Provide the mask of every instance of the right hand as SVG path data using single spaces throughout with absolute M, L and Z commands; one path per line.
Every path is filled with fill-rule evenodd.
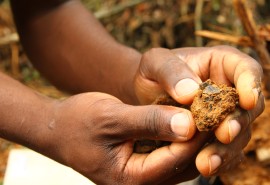
M 45 142 L 51 141 L 51 146 L 47 152 L 48 156 L 72 168 L 90 179 L 97 184 L 166 184 L 177 183 L 188 180 L 197 176 L 198 172 L 196 169 L 194 160 L 198 152 L 207 140 L 207 136 L 200 133 L 193 137 L 196 131 L 196 128 L 191 113 L 187 110 L 175 107 L 155 105 L 141 106 L 133 106 L 124 104 L 116 98 L 107 94 L 99 93 L 86 93 L 71 97 L 59 103 L 56 107 L 56 120 L 54 126 L 49 129 L 49 134 L 44 138 Z M 151 153 L 143 154 L 133 153 L 133 147 L 134 141 L 139 139 L 150 139 L 172 141 L 170 145 L 157 149 Z
M 139 102 L 143 104 L 150 104 L 160 94 L 165 92 L 169 94 L 173 99 L 182 104 L 190 104 L 197 92 L 200 82 L 210 79 L 219 84 L 226 84 L 230 86 L 235 86 L 239 95 L 239 104 L 242 109 L 227 116 L 226 118 L 215 131 L 216 140 L 212 142 L 199 153 L 196 160 L 196 164 L 198 169 L 202 175 L 207 176 L 215 175 L 229 170 L 238 163 L 243 155 L 242 151 L 250 139 L 251 127 L 252 122 L 264 111 L 264 97 L 260 91 L 260 82 L 263 77 L 262 69 L 258 62 L 252 58 L 236 49 L 228 46 L 215 46 L 217 47 L 182 48 L 171 50 L 159 48 L 150 50 L 143 54 L 134 82 L 135 90 Z

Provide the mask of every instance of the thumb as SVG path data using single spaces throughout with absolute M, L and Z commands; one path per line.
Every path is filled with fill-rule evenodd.
M 129 137 L 129 139 L 149 139 L 153 140 L 176 141 L 185 141 L 190 139 L 196 133 L 196 128 L 191 112 L 185 109 L 170 106 L 154 105 L 150 105 L 146 106 L 129 106 L 125 111 L 125 118 L 126 124 L 125 131 L 121 133 L 126 133 L 126 137 Z
M 157 48 L 151 50 L 143 55 L 141 63 L 142 63 L 140 68 L 142 76 L 147 79 L 151 79 L 153 81 L 157 82 L 173 99 L 182 104 L 190 104 L 192 101 L 199 87 L 199 83 L 201 83 L 201 79 L 191 69 L 186 63 L 170 51 L 171 50 L 161 48 Z M 140 83 L 150 83 L 146 80 L 144 81 Z M 140 86 L 146 87 L 148 84 L 144 85 L 140 84 Z M 146 89 L 145 87 L 141 89 Z

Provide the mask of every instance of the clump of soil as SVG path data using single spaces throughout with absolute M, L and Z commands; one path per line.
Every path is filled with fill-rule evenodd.
M 175 101 L 172 97 L 167 94 L 163 94 L 159 96 L 158 96 L 152 104 L 157 105 L 167 105 L 179 107 L 182 107 L 183 105 Z
M 226 118 L 226 116 L 235 110 L 236 106 L 238 103 L 239 97 L 237 92 L 235 88 L 224 85 L 226 84 L 219 85 L 215 84 L 212 80 L 208 80 L 200 84 L 200 88 L 191 106 L 191 111 L 193 115 L 196 125 L 199 131 L 208 131 L 213 130 L 219 126 L 222 121 Z
M 149 153 L 155 150 L 156 149 L 170 144 L 171 143 L 167 141 L 153 140 L 137 140 L 136 142 L 135 140 L 134 148 L 134 152 L 139 153 Z

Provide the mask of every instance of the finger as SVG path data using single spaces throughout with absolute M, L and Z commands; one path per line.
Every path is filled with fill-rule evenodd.
M 241 107 L 247 110 L 253 109 L 256 106 L 259 94 L 261 81 L 263 74 L 262 69 L 258 62 L 249 56 L 232 47 L 224 46 L 219 46 L 210 48 L 211 51 L 212 61 L 211 65 L 217 65 L 221 66 L 219 71 L 232 83 L 235 84 L 237 90 L 239 94 L 239 102 Z M 219 75 L 215 74 L 210 74 L 210 79 L 213 75 L 218 81 Z
M 142 60 L 144 62 L 141 62 L 143 66 L 140 67 L 141 71 L 141 76 L 147 80 L 138 81 L 138 83 L 150 83 L 146 81 L 152 80 L 157 83 L 169 94 L 177 101 L 183 104 L 187 104 L 191 103 L 199 87 L 199 83 L 201 83 L 200 79 L 183 61 L 169 50 L 167 49 L 157 48 L 159 49 L 153 49 L 143 55 Z M 146 85 L 139 84 L 141 87 Z
M 178 170 L 173 176 L 169 178 L 161 184 L 174 184 L 174 185 L 179 183 L 188 181 L 194 179 L 199 176 L 200 173 L 199 172 L 197 169 L 195 162 L 195 158 L 194 161 L 190 164 L 189 164 L 187 168 L 184 172 L 185 175 L 183 176 L 185 177 L 181 176 L 183 173 L 183 171 Z
M 233 169 L 238 165 L 245 160 L 245 155 L 243 151 L 241 152 L 232 158 L 223 165 L 216 171 L 211 174 L 211 176 L 216 176 L 223 173 L 228 172 L 228 171 Z
M 186 62 L 189 67 L 204 81 L 208 79 L 212 80 L 218 84 L 223 84 L 230 85 L 232 84 L 225 75 L 222 63 L 221 64 L 222 59 L 219 53 L 215 52 L 214 53 L 212 49 L 216 47 L 197 47 L 195 48 L 187 48 L 175 49 L 171 51 L 174 53 L 182 60 Z M 222 50 L 218 51 L 221 53 Z
M 261 83 L 261 79 L 257 79 L 253 76 L 259 76 L 257 75 L 252 73 L 247 71 L 247 72 L 241 74 L 236 80 L 236 87 L 239 94 L 239 100 L 240 106 L 247 110 L 253 109 L 256 105 L 258 100 L 258 97 L 261 91 L 260 85 Z
M 179 183 L 188 181 L 196 178 L 200 174 L 198 170 L 197 169 L 195 162 L 195 159 L 193 159 L 191 164 L 189 164 L 187 168 L 183 171 L 177 170 L 174 175 L 163 180 L 161 184 L 170 184 L 174 185 Z
M 125 120 L 125 125 L 121 125 L 122 131 L 117 133 L 122 133 L 123 137 L 131 139 L 150 139 L 154 140 L 175 141 L 185 141 L 191 138 L 196 133 L 196 128 L 191 112 L 185 109 L 170 106 L 152 105 L 146 106 L 128 106 L 120 111 L 121 120 Z
M 219 172 L 220 171 L 226 169 L 228 165 L 231 165 L 230 162 L 231 161 L 242 152 L 243 149 L 247 144 L 250 139 L 251 135 L 251 130 L 252 129 L 248 128 L 246 130 L 242 131 L 241 132 L 237 138 L 237 141 L 235 141 L 229 144 L 223 144 L 216 140 L 216 141 L 211 144 L 210 144 L 203 149 L 198 155 L 196 159 L 196 165 L 201 174 L 205 176 L 209 176 Z
M 257 61 L 245 54 L 234 48 L 230 47 L 220 46 L 222 47 L 214 47 L 213 50 L 214 55 L 213 60 L 218 57 L 222 59 L 222 63 L 226 77 L 230 80 L 230 82 L 234 83 L 236 87 L 239 94 L 239 102 L 241 107 L 247 110 L 253 109 L 256 106 L 259 95 L 260 89 L 261 80 L 263 76 L 262 68 Z
M 133 154 L 126 165 L 126 169 L 131 170 L 131 167 L 137 171 L 136 175 L 138 176 L 139 182 L 143 180 L 139 180 L 144 177 L 144 184 L 155 184 L 162 179 L 166 181 L 177 174 L 180 176 L 182 180 L 194 175 L 189 174 L 189 175 L 185 174 L 185 170 L 189 167 L 190 164 L 194 163 L 194 158 L 197 153 L 205 143 L 209 137 L 206 133 L 202 134 L 200 133 L 193 139 L 187 142 L 183 143 L 172 143 L 171 145 L 160 148 L 156 150 L 149 154 Z M 182 172 L 183 174 L 179 173 Z
M 245 109 L 248 110 L 252 109 L 256 106 L 260 90 L 260 86 L 263 75 L 262 69 L 258 62 L 249 56 L 232 47 L 224 46 L 214 46 L 216 47 L 202 48 L 188 48 L 173 50 L 176 55 L 188 64 L 191 69 L 203 80 L 205 80 L 209 78 L 219 84 L 223 83 L 228 85 L 235 84 L 235 85 L 240 96 L 239 98 L 240 106 Z
M 233 113 L 227 117 L 215 131 L 216 136 L 219 141 L 225 144 L 227 144 L 233 141 L 236 136 L 240 133 L 241 129 L 245 130 L 248 126 L 250 124 L 263 112 L 265 106 L 264 97 L 262 93 L 259 96 L 256 107 L 251 110 L 247 111 L 242 109 L 238 109 Z

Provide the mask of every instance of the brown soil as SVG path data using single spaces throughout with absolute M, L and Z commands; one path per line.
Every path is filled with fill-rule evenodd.
M 191 106 L 191 111 L 193 115 L 196 125 L 199 131 L 209 131 L 214 129 L 219 126 L 221 122 L 225 119 L 227 115 L 235 110 L 238 100 L 238 95 L 235 88 L 229 87 L 223 84 L 221 85 L 217 85 L 213 82 L 211 80 L 207 80 L 207 81 L 201 84 L 199 92 L 197 93 Z
M 182 105 L 174 100 L 174 99 L 167 94 L 163 94 L 161 95 L 155 99 L 155 101 L 151 104 L 158 105 L 167 105 L 179 107 L 182 107 Z
M 257 162 L 255 158 L 251 157 L 248 157 L 247 159 L 236 168 L 228 173 L 221 176 L 223 184 L 226 185 L 270 185 L 270 168 L 263 167 Z

